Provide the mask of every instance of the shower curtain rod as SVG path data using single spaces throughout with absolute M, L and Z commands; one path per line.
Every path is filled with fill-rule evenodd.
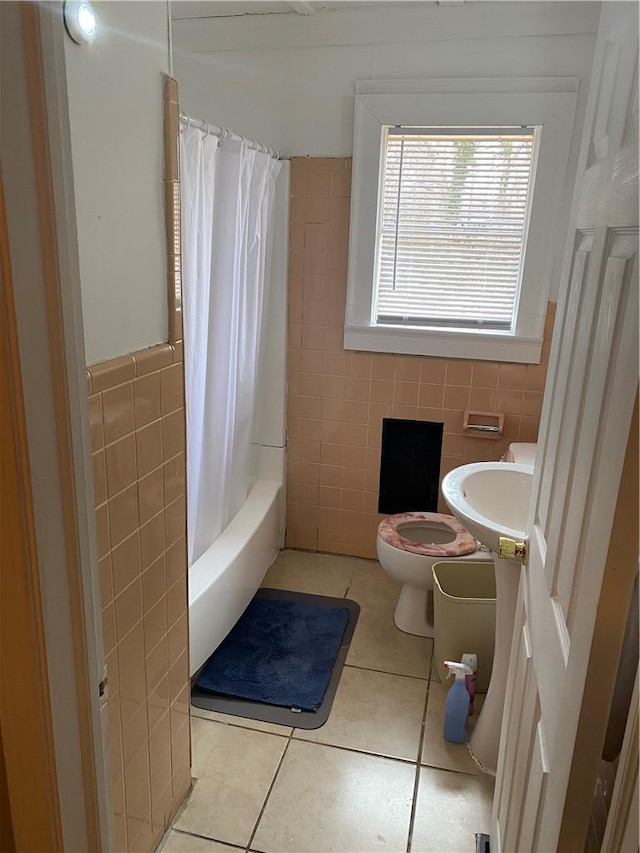
M 234 133 L 227 129 L 211 124 L 204 120 L 199 119 L 195 119 L 184 113 L 180 113 L 180 123 L 183 130 L 190 126 L 197 128 L 207 135 L 212 135 L 224 140 L 242 141 L 247 143 L 250 147 L 267 154 L 274 159 L 279 159 L 279 152 L 263 144 Z

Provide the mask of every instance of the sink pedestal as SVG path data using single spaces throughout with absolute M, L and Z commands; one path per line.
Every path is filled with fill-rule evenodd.
M 469 743 L 470 752 L 476 761 L 486 770 L 495 775 L 497 762 L 511 644 L 515 614 L 517 593 L 520 579 L 520 565 L 513 560 L 501 558 L 493 551 L 496 583 L 496 614 L 494 658 L 490 682 L 484 703 Z

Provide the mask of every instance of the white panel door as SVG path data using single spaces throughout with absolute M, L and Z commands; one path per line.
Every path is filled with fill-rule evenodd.
M 638 5 L 630 2 L 603 2 L 578 178 L 538 446 L 528 540 L 529 558 L 521 573 L 495 792 L 491 845 L 497 851 L 556 851 L 558 842 L 599 597 L 638 379 L 638 180 L 637 91 Z

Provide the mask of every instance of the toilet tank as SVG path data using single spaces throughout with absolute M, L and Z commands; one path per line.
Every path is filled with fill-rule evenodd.
M 501 460 L 505 462 L 520 463 L 533 466 L 535 462 L 537 443 L 511 443 Z

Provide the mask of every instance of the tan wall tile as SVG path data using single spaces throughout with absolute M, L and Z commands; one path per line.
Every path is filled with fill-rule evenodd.
M 186 573 L 187 569 L 186 535 L 183 535 L 167 548 L 165 555 L 165 560 L 167 583 L 169 587 L 181 576 Z
M 171 766 L 169 668 L 173 701 L 188 681 L 187 663 L 188 627 L 186 592 L 186 558 L 184 397 L 182 373 L 182 344 L 179 340 L 88 369 L 89 386 L 96 389 L 88 403 L 93 458 L 96 510 L 104 647 L 112 700 L 109 705 L 114 821 L 120 850 L 153 850 L 177 807 L 173 788 L 184 795 L 189 785 L 189 731 L 187 726 L 174 748 L 176 767 Z M 165 507 L 171 542 L 165 558 Z M 147 803 L 151 803 L 152 774 L 154 794 L 153 826 Z M 162 752 L 157 749 L 162 724 L 166 743 Z M 169 601 L 171 626 L 167 618 Z M 167 586 L 173 590 L 167 599 Z
M 188 612 L 186 608 L 180 617 L 177 619 L 169 630 L 168 635 L 169 660 L 169 664 L 173 665 L 188 646 Z
M 182 576 L 167 592 L 167 622 L 170 629 L 175 623 L 185 612 L 187 608 L 187 587 L 186 576 Z
M 137 478 L 136 457 L 136 452 L 134 435 L 130 434 L 112 444 L 108 444 L 105 449 L 106 476 L 108 495 L 112 497 L 136 482 Z
M 158 468 L 139 480 L 138 485 L 138 498 L 139 518 L 140 524 L 143 524 L 163 509 L 163 468 Z
M 115 596 L 128 586 L 134 579 L 140 575 L 140 541 L 138 529 L 111 550 L 111 554 L 114 589 Z
M 135 435 L 138 477 L 142 477 L 161 465 L 163 460 L 162 443 L 162 422 L 157 420 L 136 431 Z
M 501 390 L 499 389 L 497 393 L 496 406 L 498 411 L 507 414 L 520 415 L 522 411 L 523 399 L 523 395 L 522 391 L 508 390 Z
M 479 388 L 470 388 L 469 405 L 469 410 L 476 412 L 492 412 L 496 410 L 496 391 L 493 389 L 481 387 Z
M 140 537 L 140 553 L 141 569 L 144 570 L 150 566 L 164 551 L 165 546 L 164 531 L 164 513 L 161 512 L 140 527 L 139 533 Z
M 304 202 L 304 210 L 303 221 L 307 223 L 327 223 L 331 220 L 329 214 L 330 208 L 330 199 L 327 197 L 307 197 Z
M 188 653 L 186 649 L 175 663 L 169 668 L 169 700 L 171 704 L 176 700 L 188 682 Z
M 165 555 L 163 554 L 146 569 L 142 574 L 142 596 L 144 613 L 148 613 L 166 593 L 167 587 L 165 560 Z
M 503 389 L 522 390 L 524 387 L 526 371 L 527 366 L 522 364 L 501 364 L 500 367 L 498 381 L 498 388 Z
M 122 728 L 122 745 L 124 762 L 124 766 L 127 766 L 134 756 L 136 752 L 149 738 L 146 708 L 143 703 L 138 709 L 127 721 Z
M 152 848 L 156 848 L 166 829 L 172 823 L 172 786 L 170 782 L 158 798 L 154 799 L 154 795 L 152 791 L 152 829 L 153 835 Z
M 445 386 L 444 399 L 444 409 L 458 409 L 463 410 L 468 409 L 470 392 L 468 387 L 452 386 Z
M 171 745 L 170 716 L 167 712 L 159 720 L 149 739 L 150 776 L 151 784 L 151 795 L 152 803 L 159 803 L 167 787 L 167 779 L 171 780 Z
M 102 393 L 103 409 L 103 423 L 105 444 L 109 444 L 127 435 L 133 431 L 134 427 L 133 386 L 130 381 L 114 388 L 110 388 Z
M 172 725 L 171 743 L 172 765 L 172 786 L 173 796 L 172 809 L 177 808 L 188 789 L 190 784 L 189 739 L 189 727 L 188 721 L 175 730 Z
M 93 365 L 88 368 L 88 372 L 91 378 L 91 393 L 95 394 L 133 379 L 135 375 L 135 364 L 132 355 L 127 355 Z
M 134 394 L 134 409 L 135 423 L 136 429 L 158 419 L 161 415 L 160 382 L 160 375 L 157 371 L 136 379 L 133 384 Z
M 167 673 L 158 684 L 147 696 L 147 707 L 149 726 L 150 732 L 154 728 L 160 718 L 169 708 L 169 679 Z
M 151 815 L 150 778 L 148 754 L 148 745 L 144 744 L 138 750 L 125 769 L 125 798 L 127 814 L 126 819 L 129 850 L 149 850 L 151 839 Z
M 121 774 L 124 766 L 122 742 L 122 729 L 120 717 L 120 713 L 119 696 L 115 694 L 110 694 L 107 704 L 107 712 L 109 728 L 108 737 L 109 760 L 111 777 L 114 778 Z
M 135 374 L 139 377 L 144 375 L 153 371 L 157 371 L 172 364 L 173 358 L 173 354 L 170 344 L 163 344 L 139 351 L 133 354 L 133 358 L 135 362 Z
M 166 507 L 164 515 L 165 535 L 165 542 L 167 547 L 173 544 L 179 537 L 183 535 L 185 530 L 186 508 L 186 503 L 185 496 L 181 495 Z
M 115 609 L 112 601 L 107 606 L 102 609 L 102 614 L 103 647 L 106 655 L 115 648 L 116 644 Z
M 542 365 L 524 365 L 344 351 L 343 339 L 350 204 L 351 171 L 349 158 L 293 158 L 292 163 L 291 233 L 292 245 L 289 286 L 288 419 L 288 476 L 287 543 L 293 547 L 375 557 L 375 532 L 379 519 L 377 505 L 382 420 L 388 416 L 445 423 L 441 474 L 470 460 L 499 458 L 509 442 L 537 433 L 555 305 L 549 305 Z M 463 434 L 463 414 L 468 407 L 476 411 L 501 411 L 505 416 L 505 431 L 501 441 L 488 441 Z
M 168 628 L 167 621 L 166 598 L 164 595 L 148 612 L 146 612 L 143 620 L 144 634 L 144 642 L 145 654 L 149 654 L 152 650 L 162 639 L 166 635 Z
M 181 363 L 177 363 L 160 371 L 161 401 L 161 410 L 163 415 L 184 407 L 184 392 L 183 367 Z
M 109 534 L 108 507 L 106 503 L 96 509 L 97 553 L 98 559 L 105 557 L 109 552 L 109 545 L 110 541 Z
M 98 561 L 98 568 L 100 584 L 100 588 L 101 606 L 104 607 L 113 600 L 114 594 L 111 561 L 111 555 L 109 554 Z
M 118 644 L 118 662 L 120 685 L 122 723 L 125 725 L 146 698 L 143 624 L 139 621 Z
M 108 500 L 110 538 L 111 546 L 113 548 L 138 528 L 138 514 L 137 485 L 134 484 Z
M 165 459 L 168 459 L 185 450 L 185 433 L 184 410 L 181 409 L 162 417 L 162 431 L 163 453 Z
M 96 394 L 89 397 L 89 420 L 91 448 L 94 452 L 102 448 L 104 444 L 103 427 L 102 400 L 101 394 Z
M 115 696 L 119 690 L 119 674 L 117 649 L 113 648 L 112 651 L 105 655 L 105 663 L 107 670 L 107 674 L 109 682 L 110 695 Z
M 142 617 L 142 599 L 141 580 L 137 578 L 114 599 L 116 625 L 116 631 L 118 642 L 122 641 L 133 627 L 139 622 Z
M 93 481 L 94 483 L 94 503 L 96 507 L 105 502 L 107 498 L 107 484 L 105 464 L 105 455 L 104 450 L 100 450 L 92 454 Z
M 145 660 L 146 686 L 147 693 L 151 693 L 165 676 L 168 672 L 169 668 L 168 639 L 166 633 L 147 656 Z

